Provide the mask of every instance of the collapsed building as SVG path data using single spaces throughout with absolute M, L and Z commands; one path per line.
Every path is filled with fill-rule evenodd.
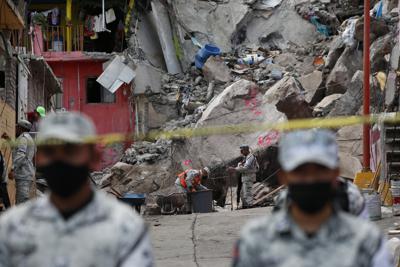
M 363 82 L 362 67 L 362 54 L 363 26 L 362 7 L 359 1 L 340 1 L 328 0 L 310 1 L 280 0 L 212 1 L 189 0 L 163 1 L 158 0 L 150 1 L 137 1 L 132 13 L 128 49 L 124 52 L 135 64 L 136 75 L 131 87 L 135 109 L 136 135 L 145 135 L 151 131 L 168 131 L 184 128 L 226 126 L 244 123 L 275 123 L 298 118 L 331 117 L 361 114 Z M 232 181 L 226 172 L 226 167 L 235 165 L 240 158 L 238 146 L 243 143 L 248 144 L 259 157 L 261 169 L 257 176 L 258 183 L 254 194 L 261 198 L 270 192 L 270 188 L 276 187 L 276 173 L 280 166 L 276 163 L 277 144 L 280 133 L 275 131 L 220 135 L 208 135 L 151 142 L 137 141 L 126 151 L 119 163 L 95 175 L 97 183 L 108 192 L 122 194 L 127 192 L 146 193 L 156 196 L 174 193 L 174 183 L 177 173 L 189 168 L 211 167 L 211 177 L 208 186 L 214 190 L 214 198 L 222 207 L 226 203 L 225 198 Z M 372 11 L 371 54 L 371 112 L 396 111 L 398 97 L 399 42 L 396 38 L 399 18 L 398 2 L 394 0 L 377 1 Z M 351 179 L 361 168 L 361 126 L 348 126 L 336 130 L 340 149 L 342 176 Z M 208 43 L 219 50 L 218 56 L 211 56 L 205 59 L 199 58 L 199 52 Z

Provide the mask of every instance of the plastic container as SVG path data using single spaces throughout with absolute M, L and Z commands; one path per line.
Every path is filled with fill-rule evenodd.
M 63 42 L 61 41 L 53 41 L 53 48 L 52 46 L 53 51 L 58 52 L 64 51 L 63 50 Z
M 243 58 L 238 59 L 238 64 L 244 65 L 242 64 L 251 65 L 264 61 L 262 60 L 265 60 L 265 57 L 262 56 L 257 54 L 250 54 Z
M 135 208 L 138 213 L 140 213 L 141 206 L 145 204 L 146 196 L 145 194 L 127 193 L 118 199 L 125 203 Z
M 365 199 L 367 208 L 369 213 L 370 220 L 379 220 L 382 218 L 381 207 L 381 201 L 380 194 L 375 192 L 371 189 L 362 189 L 362 192 Z
M 213 208 L 212 191 L 213 190 L 202 190 L 204 191 L 199 191 L 190 193 L 191 202 L 192 208 L 192 212 L 195 213 L 207 213 L 212 212 Z
M 221 52 L 220 48 L 213 44 L 206 44 L 203 48 L 199 50 L 197 54 L 200 58 L 201 60 L 205 60 L 205 61 L 211 56 L 217 56 L 221 54 Z
M 204 47 L 199 50 L 195 56 L 195 65 L 198 69 L 202 69 L 205 63 L 210 56 L 217 56 L 221 54 L 221 50 L 215 45 L 211 44 L 206 44 Z
M 391 187 L 400 187 L 400 180 L 391 180 L 390 183 L 391 183 Z
M 205 61 L 201 59 L 201 56 L 200 58 L 197 54 L 195 57 L 195 64 L 196 68 L 201 69 L 202 69 L 205 63 Z

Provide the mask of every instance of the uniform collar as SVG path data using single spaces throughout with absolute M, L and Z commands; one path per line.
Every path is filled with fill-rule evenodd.
M 57 222 L 61 224 L 64 223 L 73 227 L 84 225 L 91 224 L 98 221 L 104 220 L 108 215 L 106 208 L 102 206 L 102 193 L 94 191 L 93 200 L 85 207 L 68 220 L 65 221 L 60 213 L 55 206 L 51 203 L 49 195 L 43 197 L 38 199 L 34 204 L 31 210 L 31 214 L 32 218 L 38 221 L 48 221 Z
M 331 240 L 340 239 L 346 237 L 351 234 L 351 232 L 348 227 L 344 225 L 344 214 L 340 211 L 335 210 L 331 216 L 321 227 L 316 233 L 315 236 L 318 239 L 322 240 L 331 239 Z M 286 207 L 280 211 L 275 214 L 277 219 L 274 226 L 277 234 L 281 236 L 284 235 L 289 235 L 296 239 L 308 239 L 305 232 L 297 225 L 291 216 L 287 208 Z

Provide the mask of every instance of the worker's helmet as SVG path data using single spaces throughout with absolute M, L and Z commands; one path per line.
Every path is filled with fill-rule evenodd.
M 206 173 L 207 171 L 207 178 L 210 174 L 210 168 L 208 167 L 204 167 L 203 169 Z
M 32 125 L 29 121 L 25 120 L 19 120 L 17 125 L 22 128 L 27 130 L 29 131 L 30 129 L 31 131 Z
M 46 111 L 44 107 L 42 106 L 38 106 L 35 111 L 41 116 L 39 117 L 45 117 L 46 113 Z
M 239 149 L 240 147 L 240 150 L 249 150 L 249 145 L 245 144 L 241 144 L 243 145 L 240 145 Z

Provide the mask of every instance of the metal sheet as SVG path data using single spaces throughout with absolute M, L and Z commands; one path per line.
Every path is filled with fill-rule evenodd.
M 130 67 L 124 63 L 124 58 L 121 56 L 116 56 L 108 65 L 102 74 L 98 78 L 96 81 L 113 94 L 124 82 L 128 84 L 135 78 L 136 74 L 134 70 Z

